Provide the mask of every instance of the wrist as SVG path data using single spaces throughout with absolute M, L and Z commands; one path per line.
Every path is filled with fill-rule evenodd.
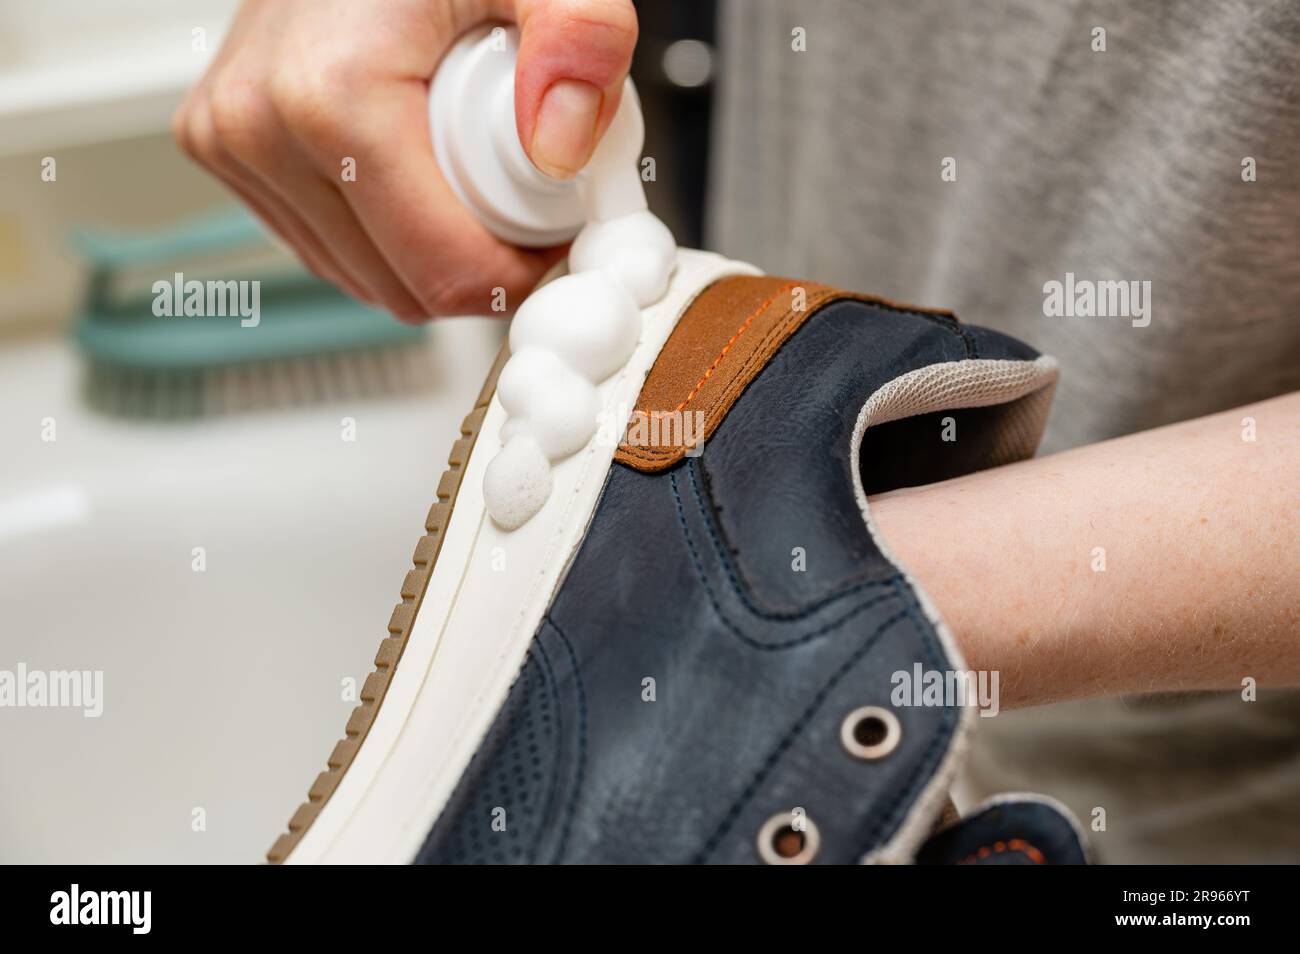
M 1031 596 L 1018 592 L 1013 563 L 1003 558 L 1005 547 L 994 542 L 1010 532 L 1005 521 L 995 522 L 972 512 L 973 483 L 979 474 L 928 486 L 891 491 L 869 499 L 868 504 L 879 542 L 927 596 L 954 637 L 969 672 L 998 672 L 1002 709 L 1046 701 L 1032 696 L 1022 663 L 1028 647 L 1037 641 L 1038 628 L 1031 616 Z

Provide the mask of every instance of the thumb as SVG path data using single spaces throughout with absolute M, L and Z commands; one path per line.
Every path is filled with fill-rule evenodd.
M 522 32 L 515 78 L 516 121 L 521 143 L 535 166 L 555 178 L 569 178 L 585 165 L 616 112 L 637 37 L 637 19 L 631 0 L 516 0 L 516 16 Z

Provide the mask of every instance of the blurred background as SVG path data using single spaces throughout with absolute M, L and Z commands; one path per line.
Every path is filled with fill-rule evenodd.
M 102 670 L 105 711 L 95 720 L 76 709 L 0 707 L 0 862 L 247 862 L 259 860 L 322 765 L 355 701 L 347 681 L 364 682 L 456 431 L 505 335 L 499 318 L 453 318 L 413 331 L 319 284 L 265 238 L 216 182 L 188 163 L 167 133 L 171 113 L 218 47 L 237 0 L 44 1 L 0 6 L 0 567 L 0 670 Z M 714 63 L 712 2 L 639 4 L 643 34 L 633 68 L 659 173 L 646 190 L 682 245 L 700 245 Z M 177 273 L 262 280 L 261 325 L 231 336 L 235 323 L 167 322 L 152 316 L 150 286 Z

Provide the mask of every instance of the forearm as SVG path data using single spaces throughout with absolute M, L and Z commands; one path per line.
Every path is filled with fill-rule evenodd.
M 884 493 L 869 500 L 874 520 L 883 539 L 933 599 L 956 636 L 971 670 L 1000 670 L 1001 704 L 1008 707 L 1127 692 L 1239 687 L 1248 676 L 1264 687 L 1300 684 L 1300 392 L 1211 416 L 932 485 Z M 1255 419 L 1255 441 L 1243 440 L 1243 417 Z

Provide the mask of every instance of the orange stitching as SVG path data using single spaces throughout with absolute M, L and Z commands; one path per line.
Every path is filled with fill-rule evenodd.
M 801 323 L 828 302 L 838 297 L 847 297 L 833 289 L 822 289 L 810 296 L 805 310 L 797 312 L 789 311 L 775 324 L 730 381 L 715 403 L 714 410 L 723 406 L 748 385 L 749 370 L 763 367 L 772 355 L 766 351 L 769 345 L 773 340 L 784 340 L 790 327 Z
M 634 412 L 651 418 L 665 416 L 681 411 L 694 399 L 735 342 L 754 320 L 784 292 L 800 285 L 812 285 L 818 289 L 810 296 L 806 313 L 787 312 L 767 333 L 746 362 L 741 366 L 710 409 L 711 413 L 721 407 L 726 408 L 740 390 L 751 368 L 764 362 L 771 356 L 764 353 L 771 340 L 783 338 L 792 323 L 797 323 L 822 305 L 834 300 L 851 299 L 910 313 L 948 318 L 956 322 L 956 317 L 951 311 L 900 304 L 881 297 L 845 291 L 815 283 L 792 280 L 769 296 L 743 323 L 727 343 L 685 400 L 672 411 L 650 411 L 639 409 Z M 640 459 L 648 463 L 661 463 L 674 460 L 682 455 L 682 448 L 657 448 L 645 449 L 635 448 L 622 440 L 615 454 Z
M 833 288 L 818 286 L 808 300 L 806 312 L 788 311 L 767 333 L 746 362 L 741 366 L 715 402 L 709 413 L 727 405 L 741 389 L 750 369 L 765 362 L 767 358 L 764 353 L 771 340 L 783 338 L 791 324 L 797 323 L 831 300 L 842 298 L 862 298 L 855 293 L 846 293 Z M 622 441 L 616 452 L 652 464 L 670 462 L 683 456 L 683 448 L 636 448 Z M 726 351 L 753 320 L 760 314 L 786 289 L 815 283 L 792 281 L 785 287 L 777 290 L 745 322 L 724 348 L 710 370 L 714 370 Z M 675 411 L 635 411 L 648 417 L 667 416 Z M 710 374 L 706 374 L 687 400 L 677 406 L 678 411 L 684 408 Z
M 776 290 L 751 314 L 745 320 L 724 346 L 719 354 L 705 371 L 703 376 L 684 400 L 671 412 L 661 412 L 636 411 L 649 416 L 653 413 L 663 414 L 680 412 L 694 399 L 733 345 L 759 315 L 763 313 L 781 294 L 792 289 L 801 283 L 797 281 L 791 281 Z
M 1018 851 L 1029 857 L 1034 864 L 1042 865 L 1046 863 L 1043 853 L 1033 845 L 1022 839 L 1014 838 L 1005 842 L 999 841 L 990 846 L 981 847 L 977 852 L 957 863 L 962 864 L 972 864 L 979 860 L 983 860 L 996 853 L 1002 853 L 1008 851 Z

